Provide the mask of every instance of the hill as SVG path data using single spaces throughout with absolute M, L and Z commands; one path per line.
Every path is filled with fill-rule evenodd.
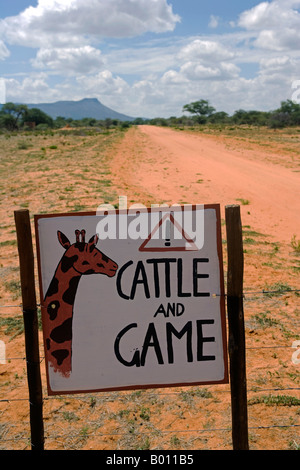
M 132 121 L 134 118 L 117 112 L 105 106 L 96 98 L 87 98 L 79 101 L 60 101 L 52 103 L 31 104 L 27 104 L 28 108 L 38 108 L 54 119 L 59 116 L 76 120 L 86 118 L 94 118 L 98 120 L 104 120 L 108 118 L 113 119 L 117 119 L 121 121 Z

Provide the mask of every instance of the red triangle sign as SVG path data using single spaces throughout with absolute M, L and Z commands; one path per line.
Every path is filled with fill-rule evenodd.
M 178 222 L 174 218 L 172 214 L 165 214 L 160 221 L 139 248 L 139 251 L 146 252 L 157 252 L 180 251 L 198 251 L 198 249 L 191 237 L 189 237 Z M 160 237 L 160 231 L 163 236 Z

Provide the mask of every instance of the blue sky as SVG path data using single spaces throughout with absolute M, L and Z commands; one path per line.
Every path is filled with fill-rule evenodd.
M 273 0 L 262 2 L 254 0 L 212 0 L 208 1 L 196 0 L 15 0 L 8 2 L 2 0 L 0 12 L 0 102 L 9 101 L 28 103 L 51 102 L 67 99 L 97 98 L 105 105 L 130 116 L 162 117 L 181 116 L 183 104 L 205 98 L 219 111 L 225 111 L 231 114 L 238 109 L 250 109 L 269 110 L 278 108 L 282 100 L 293 99 L 293 85 L 300 77 L 300 0 Z

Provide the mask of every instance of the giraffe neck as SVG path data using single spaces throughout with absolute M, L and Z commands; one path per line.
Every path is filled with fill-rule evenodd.
M 72 332 L 73 308 L 78 286 L 81 276 L 79 272 L 75 270 L 71 264 L 70 259 L 63 258 L 59 264 L 46 294 L 44 303 L 45 313 L 48 317 L 47 323 L 49 327 L 46 333 L 46 345 L 49 361 L 55 370 L 59 370 L 64 376 L 68 376 L 71 371 L 72 345 Z

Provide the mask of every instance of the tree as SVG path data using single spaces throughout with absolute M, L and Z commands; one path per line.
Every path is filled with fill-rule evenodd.
M 220 111 L 222 112 L 217 112 L 212 114 L 208 117 L 208 121 L 211 123 L 216 124 L 223 124 L 229 122 L 229 115 L 225 112 L 224 112 Z
M 246 125 L 266 125 L 268 121 L 269 117 L 269 113 L 268 112 L 264 112 L 253 110 L 246 111 L 242 109 L 239 109 L 233 114 L 232 119 L 233 122 L 239 125 L 245 124 Z
M 97 124 L 97 120 L 95 118 L 91 118 L 85 117 L 80 120 L 82 126 L 91 127 L 95 126 Z
M 279 112 L 275 111 L 276 112 L 271 113 L 269 121 L 269 127 L 273 129 L 280 129 L 288 126 L 290 123 L 289 117 L 287 113 L 283 112 Z
M 57 128 L 61 128 L 66 126 L 67 123 L 66 118 L 65 118 L 61 116 L 57 116 L 54 122 L 54 126 Z
M 28 109 L 26 105 L 18 105 L 11 102 L 10 102 L 3 105 L 1 111 L 2 118 L 2 122 L 3 122 L 5 127 L 11 130 L 15 130 L 19 128 L 19 123 Z
M 0 126 L 1 128 L 5 128 L 11 131 L 15 130 L 16 129 L 15 124 L 15 119 L 12 115 L 3 113 L 1 113 L 0 116 Z
M 246 119 L 247 113 L 248 112 L 242 109 L 240 109 L 235 111 L 232 117 L 232 121 L 237 124 L 242 124 L 246 123 L 247 117 Z
M 283 113 L 287 115 L 289 119 L 289 124 L 292 125 L 299 125 L 300 123 L 300 105 L 296 103 L 295 103 L 291 100 L 286 100 L 288 101 L 283 101 L 281 102 L 281 106 L 277 111 L 277 113 Z
M 183 112 L 187 111 L 188 112 L 197 116 L 197 121 L 201 124 L 205 123 L 206 122 L 208 117 L 215 112 L 215 108 L 209 105 L 209 102 L 206 100 L 201 100 L 199 101 L 193 102 L 189 104 L 184 105 L 183 108 Z
M 48 115 L 39 109 L 37 108 L 33 108 L 31 109 L 27 109 L 23 115 L 22 120 L 23 124 L 27 122 L 33 122 L 37 125 L 42 124 L 47 124 L 50 128 L 51 126 L 52 128 L 54 123 L 52 118 Z

